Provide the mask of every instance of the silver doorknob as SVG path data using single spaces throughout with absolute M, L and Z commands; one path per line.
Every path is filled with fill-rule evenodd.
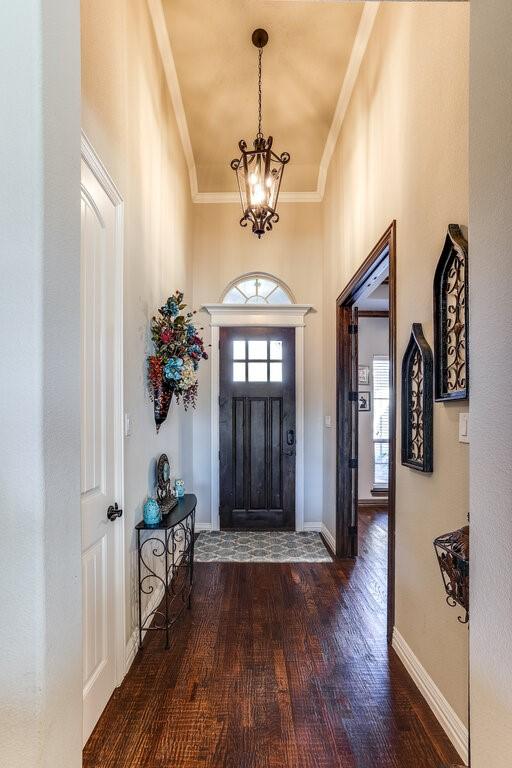
M 123 510 L 119 508 L 117 503 L 116 502 L 114 506 L 110 505 L 107 511 L 107 517 L 110 521 L 114 521 L 117 518 L 122 516 L 123 512 Z

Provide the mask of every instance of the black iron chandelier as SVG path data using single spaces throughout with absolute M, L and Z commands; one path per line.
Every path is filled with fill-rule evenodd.
M 248 150 L 246 141 L 241 139 L 238 145 L 242 156 L 231 161 L 231 167 L 236 173 L 243 214 L 239 224 L 244 228 L 251 222 L 253 231 L 259 238 L 279 221 L 279 216 L 276 211 L 284 167 L 290 161 L 290 154 L 285 152 L 278 156 L 272 149 L 273 141 L 272 135 L 266 140 L 262 132 L 262 51 L 268 40 L 268 33 L 263 29 L 256 29 L 252 35 L 252 42 L 258 49 L 258 131 L 253 143 L 254 149 Z

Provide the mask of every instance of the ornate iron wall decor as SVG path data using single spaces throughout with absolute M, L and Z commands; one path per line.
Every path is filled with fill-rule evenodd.
M 243 214 L 239 224 L 245 228 L 250 221 L 253 232 L 259 239 L 266 231 L 270 231 L 279 220 L 279 216 L 276 211 L 284 168 L 291 158 L 288 152 L 277 154 L 272 150 L 273 142 L 272 135 L 265 139 L 262 130 L 262 52 L 268 41 L 268 34 L 263 28 L 253 31 L 252 42 L 258 49 L 258 131 L 253 143 L 253 149 L 249 149 L 245 140 L 239 142 L 240 157 L 232 160 L 231 167 L 236 173 Z
M 439 564 L 447 596 L 446 601 L 453 608 L 457 603 L 465 609 L 465 618 L 458 616 L 458 622 L 467 623 L 469 619 L 469 525 L 458 530 L 440 536 L 434 540 L 434 546 Z
M 162 454 L 159 458 L 157 465 L 156 475 L 157 485 L 157 498 L 163 515 L 167 514 L 177 505 L 177 500 L 171 491 L 170 472 L 170 466 L 168 458 L 166 454 Z
M 402 464 L 411 468 L 427 473 L 433 471 L 433 359 L 432 352 L 423 334 L 422 325 L 418 323 L 413 323 L 411 337 L 403 358 L 402 367 Z
M 469 382 L 468 338 L 468 242 L 464 237 L 459 226 L 450 223 L 444 247 L 437 266 L 434 279 L 434 338 L 435 360 L 435 400 L 442 401 L 464 399 L 468 398 Z

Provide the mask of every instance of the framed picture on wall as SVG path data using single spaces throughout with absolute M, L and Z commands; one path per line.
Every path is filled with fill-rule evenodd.
M 358 384 L 368 385 L 370 381 L 370 366 L 363 365 L 358 367 Z
M 358 410 L 360 411 L 367 412 L 371 411 L 371 395 L 370 391 L 358 391 Z

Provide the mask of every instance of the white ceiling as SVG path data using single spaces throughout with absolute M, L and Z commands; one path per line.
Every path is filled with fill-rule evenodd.
M 357 306 L 359 310 L 372 311 L 385 311 L 389 310 L 389 288 L 388 284 L 381 284 L 376 285 L 370 293 L 356 302 L 355 306 Z
M 279 153 L 286 150 L 292 155 L 283 180 L 283 198 L 311 200 L 321 200 L 328 165 L 379 4 L 359 2 L 320 2 L 311 0 L 148 0 L 188 163 L 193 197 L 198 201 L 219 202 L 236 198 L 236 179 L 229 162 L 238 154 L 238 142 L 242 137 L 251 144 L 257 129 L 257 51 L 251 43 L 251 32 L 259 26 L 268 30 L 270 40 L 263 53 L 263 132 L 273 134 L 275 148 Z

